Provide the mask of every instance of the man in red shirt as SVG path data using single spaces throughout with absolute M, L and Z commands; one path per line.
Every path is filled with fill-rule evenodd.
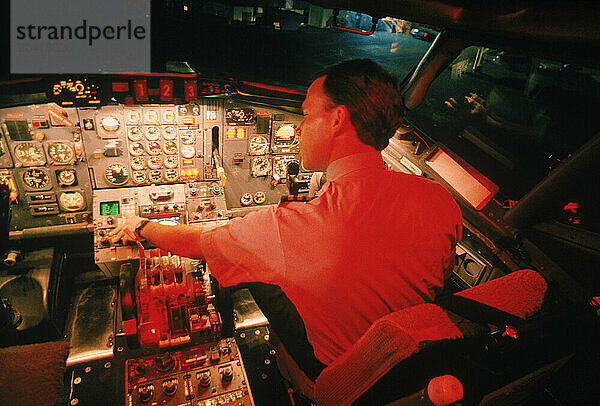
M 287 350 L 307 376 L 314 380 L 325 366 L 331 363 L 351 347 L 376 319 L 397 310 L 431 300 L 441 291 L 454 263 L 455 247 L 461 236 L 461 213 L 452 196 L 440 185 L 424 178 L 386 170 L 380 153 L 401 124 L 405 111 L 396 79 L 370 60 L 351 60 L 328 68 L 312 83 L 302 106 L 304 118 L 297 130 L 303 166 L 309 170 L 326 172 L 327 180 L 316 198 L 308 202 L 290 202 L 250 213 L 246 217 L 233 219 L 225 225 L 208 231 L 185 225 L 169 226 L 146 222 L 140 217 L 130 218 L 113 232 L 113 239 L 133 240 L 143 238 L 178 255 L 205 259 L 213 275 L 225 286 L 248 282 L 260 282 L 279 286 L 276 291 L 263 292 L 268 299 L 256 299 L 270 309 L 264 311 Z M 285 326 L 287 319 L 292 319 L 292 326 Z

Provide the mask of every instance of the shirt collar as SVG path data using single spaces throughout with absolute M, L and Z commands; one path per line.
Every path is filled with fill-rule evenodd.
M 326 176 L 328 181 L 333 181 L 352 172 L 364 169 L 386 169 L 380 151 L 375 150 L 367 152 L 349 155 L 334 161 L 329 165 L 326 171 Z

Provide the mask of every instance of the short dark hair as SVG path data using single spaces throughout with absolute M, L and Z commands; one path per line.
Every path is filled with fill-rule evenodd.
M 356 129 L 359 139 L 364 143 L 372 146 L 379 150 L 383 150 L 402 123 L 406 110 L 402 100 L 398 80 L 371 59 L 353 59 L 331 66 L 322 71 L 317 77 L 325 76 L 323 87 L 324 91 L 336 105 L 345 105 L 349 111 L 351 123 Z

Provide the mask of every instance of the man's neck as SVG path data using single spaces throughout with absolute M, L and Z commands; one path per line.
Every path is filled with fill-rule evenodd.
M 358 138 L 355 131 L 338 134 L 334 139 L 333 142 L 327 166 L 333 162 L 347 156 L 357 154 L 375 151 L 375 148 L 369 145 L 362 143 Z

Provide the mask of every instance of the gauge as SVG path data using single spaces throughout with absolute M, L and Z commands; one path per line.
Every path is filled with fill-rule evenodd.
M 156 126 L 148 126 L 145 131 L 145 135 L 148 140 L 158 140 L 160 136 L 160 129 Z
M 289 148 L 293 147 L 297 145 L 297 139 L 295 131 L 296 128 L 294 124 L 284 124 L 277 130 L 273 137 L 273 141 L 272 148 L 275 153 L 278 149 L 285 148 Z M 291 152 L 289 151 L 281 151 L 284 152 Z
M 132 174 L 132 179 L 134 183 L 139 184 L 146 182 L 147 178 L 146 172 L 142 171 L 134 171 Z
M 157 111 L 155 110 L 146 110 L 145 113 L 145 122 L 148 123 L 154 123 L 158 122 L 158 120 L 159 116 Z
M 248 206 L 252 203 L 253 199 L 253 197 L 251 193 L 246 193 L 241 196 L 240 201 L 243 207 L 244 206 Z
M 265 202 L 266 200 L 266 196 L 264 192 L 259 192 L 261 191 L 254 193 L 253 199 L 255 204 L 261 204 Z
M 249 155 L 263 155 L 267 153 L 269 147 L 269 143 L 266 137 L 261 135 L 253 137 L 250 141 L 249 146 Z
M 176 119 L 175 113 L 174 111 L 169 109 L 170 110 L 164 110 L 162 115 L 163 121 L 164 122 L 168 123 L 172 123 L 175 122 L 175 117 Z
M 128 122 L 134 124 L 140 123 L 141 121 L 141 113 L 137 110 L 129 110 L 127 113 Z
M 164 163 L 165 167 L 168 168 L 176 168 L 178 165 L 178 157 L 175 155 L 171 155 L 166 157 L 165 156 Z
M 273 172 L 274 176 L 277 175 L 281 179 L 287 179 L 287 167 L 289 162 L 295 161 L 294 156 L 280 156 L 275 158 L 274 157 L 273 166 Z
M 45 163 L 44 154 L 43 150 L 39 145 L 29 142 L 25 142 L 17 145 L 14 150 L 15 156 L 23 165 L 29 166 L 44 165 Z
M 144 158 L 139 156 L 134 156 L 136 157 L 132 157 L 130 162 L 131 164 L 132 169 L 136 170 L 140 170 L 145 169 L 145 160 Z
M 75 191 L 67 191 L 69 192 L 64 192 L 59 195 L 58 201 L 60 206 L 62 210 L 70 212 L 83 210 L 85 207 L 85 199 L 81 192 Z
M 181 141 L 185 144 L 193 144 L 195 141 L 195 136 L 193 132 L 189 130 L 188 130 L 181 132 L 180 137 Z
M 162 167 L 162 161 L 161 157 L 157 156 L 153 156 L 148 159 L 147 164 L 150 169 L 158 169 Z
M 100 125 L 103 130 L 108 133 L 115 133 L 119 130 L 120 126 L 120 122 L 117 117 L 111 116 L 104 116 L 100 121 Z
M 177 130 L 176 132 L 176 127 L 171 125 L 170 125 L 163 127 L 163 138 L 168 140 L 172 140 L 176 138 Z
M 151 141 L 146 147 L 147 152 L 151 155 L 157 155 L 161 153 L 162 151 L 161 145 L 157 142 L 155 141 Z
M 166 141 L 164 145 L 163 144 L 163 149 L 165 153 L 170 155 L 172 154 L 176 154 L 177 152 L 177 145 L 175 142 L 171 141 Z
M 180 153 L 183 158 L 189 159 L 194 157 L 195 155 L 195 149 L 193 146 L 189 145 L 183 145 L 181 148 Z
M 108 166 L 105 170 L 105 176 L 108 182 L 115 185 L 120 185 L 126 183 L 128 179 L 129 174 L 127 168 L 123 165 L 119 163 L 115 163 Z
M 25 185 L 33 189 L 41 189 L 47 187 L 50 183 L 50 178 L 48 174 L 44 170 L 32 168 L 33 169 L 27 169 L 23 174 L 23 181 Z
M 76 175 L 75 170 L 71 169 L 67 169 L 65 170 L 57 171 L 57 177 L 59 185 L 64 186 L 70 186 L 75 184 L 76 182 Z
M 138 126 L 133 126 L 128 128 L 128 138 L 132 141 L 138 141 L 143 138 L 142 137 L 143 133 L 141 128 Z
M 269 159 L 266 157 L 257 157 L 252 160 L 251 167 L 251 175 L 254 177 L 266 176 L 270 173 L 271 167 Z
M 53 160 L 55 164 L 68 164 L 73 162 L 75 157 L 75 152 L 72 146 L 68 144 L 61 142 L 56 142 L 48 145 L 48 151 L 49 157 Z
M 139 142 L 134 142 L 129 145 L 129 151 L 131 155 L 135 156 L 139 156 L 144 154 L 145 152 L 144 145 Z
M 165 179 L 168 181 L 176 181 L 178 178 L 178 171 L 175 169 L 167 169 L 165 172 Z
M 149 178 L 151 182 L 158 182 L 162 181 L 162 172 L 159 170 L 151 170 L 150 173 Z
M 234 125 L 250 125 L 254 123 L 255 113 L 253 109 L 243 109 L 228 109 L 226 112 L 226 116 L 227 124 Z

